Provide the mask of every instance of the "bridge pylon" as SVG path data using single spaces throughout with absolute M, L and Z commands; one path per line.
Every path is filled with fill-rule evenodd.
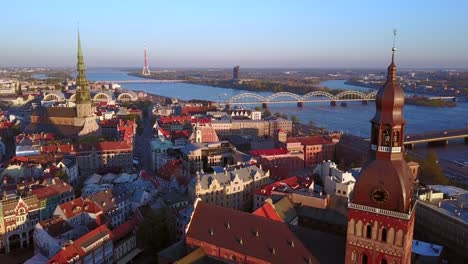
M 297 107 L 298 107 L 302 108 L 304 103 L 302 101 L 298 101 L 300 102 L 297 102 Z
M 337 105 L 336 101 L 332 100 L 331 102 L 330 100 L 330 106 L 336 106 Z
M 363 105 L 367 105 L 368 104 L 368 100 L 363 100 L 362 103 Z
M 263 109 L 267 109 L 268 108 L 268 104 L 266 103 L 262 103 L 262 107 Z

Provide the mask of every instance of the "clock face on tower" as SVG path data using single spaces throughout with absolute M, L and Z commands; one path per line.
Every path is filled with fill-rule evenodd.
M 383 203 L 386 201 L 387 201 L 389 195 L 387 191 L 384 189 L 380 187 L 376 187 L 378 188 L 373 189 L 370 195 L 370 198 L 375 202 L 379 203 Z
M 387 130 L 383 130 L 382 135 L 382 141 L 381 141 L 383 146 L 390 146 L 391 137 L 391 133 L 390 129 L 385 129 Z

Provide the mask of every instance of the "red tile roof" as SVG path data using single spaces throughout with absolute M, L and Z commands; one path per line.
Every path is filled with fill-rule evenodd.
M 93 213 L 98 214 L 96 213 L 102 212 L 102 210 L 100 206 L 94 202 L 85 200 L 81 197 L 78 198 L 73 200 L 59 205 L 60 208 L 64 214 L 66 219 L 69 219 L 74 217 L 84 212 L 89 213 Z
M 67 183 L 57 178 L 53 178 L 54 183 L 51 184 L 37 189 L 32 190 L 32 193 L 40 200 L 56 195 L 61 194 L 67 192 L 71 192 L 73 191 L 73 187 Z M 45 178 L 46 174 L 45 175 L 44 173 L 43 178 Z
M 273 207 L 273 205 L 267 202 L 262 206 L 253 212 L 252 214 L 259 216 L 264 217 L 277 221 L 283 222 L 283 220 L 276 211 Z
M 110 229 L 106 225 L 102 225 L 94 229 L 78 239 L 72 244 L 67 246 L 66 248 L 60 251 L 53 257 L 47 262 L 50 264 L 56 264 L 69 263 L 70 260 L 74 258 L 81 258 L 87 255 L 88 253 L 86 250 L 87 247 L 101 239 L 107 241 L 111 239 L 112 235 Z M 94 251 L 95 247 L 89 251 L 91 252 Z
M 252 150 L 249 152 L 251 156 L 257 157 L 255 156 L 270 156 L 279 155 L 283 155 L 288 153 L 288 150 L 283 148 L 280 148 L 276 149 L 266 149 Z
M 263 261 L 266 263 L 301 263 L 306 264 L 309 260 L 313 263 L 318 263 L 318 261 L 296 236 L 290 229 L 286 223 L 275 221 L 255 215 L 199 201 L 196 206 L 193 216 L 189 224 L 186 239 L 186 243 L 191 246 L 201 246 L 211 249 L 206 252 L 216 257 L 226 258 L 231 256 L 219 255 L 219 250 L 212 250 L 212 246 L 224 249 L 237 255 L 247 256 L 252 260 Z
M 182 174 L 182 162 L 179 160 L 170 160 L 158 170 L 158 173 L 161 178 L 167 181 L 171 181 L 173 177 L 176 177 Z
M 287 139 L 287 143 L 295 143 L 299 142 L 304 145 L 321 145 L 332 144 L 332 142 L 322 136 L 309 136 L 305 137 L 301 137 L 289 138 Z
M 139 220 L 135 215 L 128 220 L 122 224 L 116 227 L 112 230 L 112 238 L 115 242 L 116 241 L 126 236 L 135 230 L 140 221 Z
M 187 115 L 184 115 L 180 116 L 161 116 L 158 121 L 161 124 L 165 124 L 178 123 L 182 124 L 186 122 L 190 122 L 191 120 L 191 116 Z
M 47 233 L 53 237 L 56 237 L 65 233 L 71 230 L 73 230 L 73 227 L 62 218 L 58 216 L 53 217 L 53 218 L 40 222 L 40 224 L 42 227 Z
M 259 195 L 270 196 L 272 192 L 273 191 L 277 191 L 281 192 L 282 188 L 286 186 L 294 190 L 297 190 L 309 188 L 309 187 L 313 182 L 312 178 L 308 178 L 302 177 L 294 176 L 283 180 L 272 183 L 261 188 L 256 190 L 255 193 Z
M 195 123 L 203 124 L 207 124 L 211 123 L 211 118 L 192 118 L 191 121 L 192 124 L 197 124 Z

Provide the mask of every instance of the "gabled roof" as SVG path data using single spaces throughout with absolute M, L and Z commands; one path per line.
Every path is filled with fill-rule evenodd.
M 292 177 L 278 181 L 262 187 L 262 188 L 255 190 L 255 193 L 259 195 L 270 196 L 272 192 L 272 191 L 285 192 L 292 191 L 309 188 L 313 181 L 311 178 L 300 177 L 298 176 L 294 176 Z
M 299 263 L 318 263 L 318 261 L 289 228 L 288 224 L 251 214 L 203 202 L 198 200 L 191 222 L 189 224 L 186 239 L 186 243 L 193 246 L 206 245 L 212 245 L 270 263 Z
M 245 182 L 252 180 L 257 172 L 262 176 L 266 173 L 263 170 L 253 165 L 252 166 L 240 168 L 238 169 L 225 171 L 217 173 L 207 173 L 200 176 L 200 182 L 203 189 L 208 189 L 214 179 L 218 182 L 221 186 L 230 184 L 230 182 L 234 180 L 236 176 L 241 180 Z
M 73 200 L 59 205 L 59 207 L 62 211 L 63 212 L 66 219 L 69 219 L 74 217 L 84 212 L 89 213 L 94 213 L 96 214 L 102 211 L 101 207 L 93 201 L 89 201 L 85 200 L 81 197 L 78 198 Z
M 252 214 L 259 216 L 268 218 L 272 220 L 283 222 L 283 220 L 276 211 L 274 207 L 271 203 L 266 202 L 265 204 L 253 212 Z
M 125 237 L 136 229 L 136 227 L 139 223 L 139 220 L 135 215 L 128 220 L 122 224 L 116 227 L 112 230 L 112 238 L 114 242 L 120 240 L 120 239 Z
M 53 257 L 49 260 L 48 264 L 56 264 L 69 263 L 70 260 L 75 259 L 76 260 L 85 256 L 90 252 L 94 250 L 90 246 L 96 242 L 102 239 L 106 241 L 110 240 L 112 236 L 111 232 L 105 224 L 94 229 L 78 239 L 74 243 L 69 245 L 64 249 L 60 251 Z
M 294 220 L 297 216 L 297 213 L 294 207 L 294 203 L 293 202 L 289 197 L 285 196 L 275 203 L 274 204 L 273 206 L 275 210 L 284 222 L 289 223 Z
M 55 237 L 59 236 L 73 229 L 73 227 L 61 217 L 60 216 L 56 216 L 52 218 L 39 223 L 41 226 L 50 236 Z

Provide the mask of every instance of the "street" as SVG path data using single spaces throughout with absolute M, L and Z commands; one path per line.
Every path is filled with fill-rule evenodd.
M 144 169 L 148 172 L 153 173 L 151 170 L 151 140 L 153 136 L 152 124 L 151 119 L 152 121 L 152 111 L 153 105 L 148 106 L 148 117 L 143 120 L 143 130 L 142 134 L 135 137 L 135 142 L 134 157 L 140 157 L 140 163 L 138 166 L 139 169 Z

